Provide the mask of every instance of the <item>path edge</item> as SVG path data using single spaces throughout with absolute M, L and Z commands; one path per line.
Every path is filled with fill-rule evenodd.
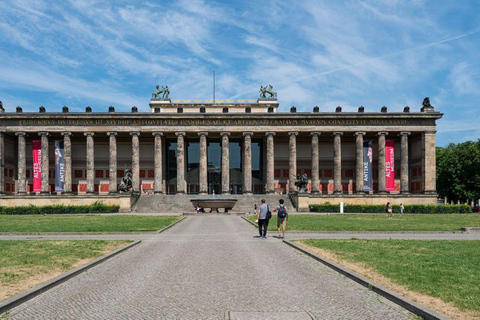
M 251 224 L 257 228 L 258 228 L 258 224 L 255 223 L 251 221 L 244 216 L 241 216 L 242 219 Z
M 15 295 L 1 302 L 0 303 L 0 318 L 6 312 L 17 306 L 18 306 L 39 295 L 82 273 L 95 266 L 119 254 L 128 249 L 141 243 L 141 240 L 137 240 L 101 257 L 95 259 L 87 263 L 67 272 L 53 278 L 30 289 Z
M 182 218 L 176 221 L 161 229 L 154 232 L 155 233 L 161 233 L 174 226 L 187 218 L 188 217 L 184 216 Z
M 324 258 L 298 246 L 289 240 L 283 240 L 284 243 L 320 262 L 332 269 L 380 295 L 413 313 L 427 320 L 449 320 L 450 318 L 440 314 L 424 306 L 410 300 L 360 275 Z

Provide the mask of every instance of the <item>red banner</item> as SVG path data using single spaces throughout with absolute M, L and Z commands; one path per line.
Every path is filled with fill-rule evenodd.
M 395 184 L 394 163 L 394 140 L 386 140 L 385 145 L 385 165 L 386 191 L 394 191 L 395 189 Z
M 39 140 L 33 140 L 32 143 L 33 166 L 33 192 L 41 192 L 41 157 L 42 159 L 41 141 Z

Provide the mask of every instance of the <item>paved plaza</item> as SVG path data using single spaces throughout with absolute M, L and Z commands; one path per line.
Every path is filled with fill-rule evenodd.
M 256 238 L 257 230 L 238 216 L 191 216 L 162 234 L 119 235 L 115 238 L 142 238 L 142 243 L 10 311 L 11 319 L 412 319 L 413 315 L 407 311 L 288 246 L 278 239 L 269 236 L 267 240 Z M 102 236 L 110 239 L 114 236 Z

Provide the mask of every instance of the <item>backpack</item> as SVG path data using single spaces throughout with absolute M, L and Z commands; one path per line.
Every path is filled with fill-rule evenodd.
M 281 218 L 285 218 L 287 214 L 285 206 L 281 205 L 280 204 L 278 211 L 278 217 Z

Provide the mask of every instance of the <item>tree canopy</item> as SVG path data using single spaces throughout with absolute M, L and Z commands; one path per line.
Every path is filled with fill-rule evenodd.
M 474 199 L 476 202 L 480 197 L 480 138 L 477 142 L 469 141 L 457 144 L 449 144 L 446 148 L 436 148 L 437 176 L 437 191 L 440 197 L 446 197 L 450 200 L 463 202 Z

